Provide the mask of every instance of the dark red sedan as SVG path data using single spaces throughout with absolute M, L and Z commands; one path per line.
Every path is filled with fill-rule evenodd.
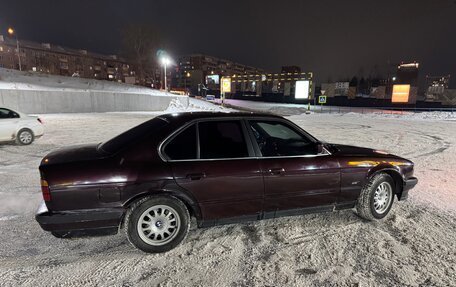
M 357 213 L 365 219 L 373 220 L 385 217 L 391 209 L 394 199 L 404 200 L 418 181 L 413 175 L 414 164 L 410 161 L 381 151 L 359 147 L 322 143 L 293 123 L 279 116 L 251 113 L 219 113 L 200 112 L 163 115 L 150 120 L 104 143 L 69 147 L 51 153 L 44 158 L 40 166 L 43 201 L 35 217 L 43 229 L 58 237 L 65 237 L 116 233 L 122 226 L 131 244 L 146 252 L 163 252 L 172 249 L 184 239 L 189 229 L 191 215 L 196 218 L 199 227 L 323 211 L 356 207 Z

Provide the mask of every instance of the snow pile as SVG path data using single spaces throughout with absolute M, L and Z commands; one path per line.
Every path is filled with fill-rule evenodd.
M 99 80 L 51 75 L 34 72 L 22 72 L 14 70 L 0 68 L 0 89 L 34 90 L 43 91 L 106 91 L 141 94 L 164 95 L 172 95 L 172 94 L 161 91 L 139 86 L 132 85 L 104 80 Z
M 309 111 L 308 111 L 307 107 L 290 107 L 278 105 L 273 107 L 272 107 L 267 111 L 276 114 L 289 116 L 290 115 L 298 115 L 308 113 L 314 113 Z
M 431 112 L 403 112 L 393 111 L 377 112 L 370 114 L 364 114 L 367 116 L 376 117 L 380 117 L 384 118 L 385 117 L 390 118 L 416 120 L 456 120 L 456 109 L 455 112 L 441 112 L 437 111 Z
M 263 102 L 240 100 L 230 99 L 226 99 L 225 102 L 229 107 L 238 108 L 242 110 L 257 111 L 277 114 L 286 116 L 293 115 L 298 115 L 302 114 L 307 113 L 307 105 L 297 104 L 279 103 Z
M 172 99 L 168 107 L 164 112 L 171 113 L 182 111 L 186 109 L 186 108 L 181 102 L 176 99 Z
M 228 108 L 209 102 L 206 101 L 193 98 L 189 98 L 189 103 L 188 107 L 186 107 L 179 101 L 175 99 L 171 100 L 170 104 L 168 107 L 165 111 L 167 113 L 190 112 L 206 111 L 219 112 L 230 112 L 235 110 Z

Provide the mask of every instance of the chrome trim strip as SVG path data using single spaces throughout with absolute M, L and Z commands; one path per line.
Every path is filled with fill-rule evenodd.
M 288 156 L 284 156 L 264 157 L 250 157 L 234 158 L 230 158 L 210 159 L 198 159 L 178 160 L 166 160 L 166 162 L 191 162 L 212 161 L 216 161 L 237 160 L 249 160 L 256 159 L 254 160 L 269 159 L 273 159 L 294 158 L 313 158 L 332 155 L 331 153 L 324 148 L 324 150 L 328 153 L 323 153 L 315 155 L 306 155 Z

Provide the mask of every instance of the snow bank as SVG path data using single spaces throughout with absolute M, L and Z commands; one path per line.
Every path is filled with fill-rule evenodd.
M 386 111 L 379 113 L 378 112 L 370 114 L 365 114 L 365 116 L 373 117 L 378 118 L 393 118 L 397 119 L 418 120 L 456 120 L 456 109 L 455 112 L 441 112 L 437 111 L 431 112 L 402 112 Z M 355 115 L 359 115 L 359 113 L 354 113 Z
M 311 106 L 311 110 L 309 113 L 307 105 L 299 104 L 277 103 L 273 103 L 250 101 L 229 99 L 225 101 L 231 107 L 236 108 L 266 112 L 270 112 L 284 116 L 307 114 L 313 114 L 313 113 L 324 116 L 328 114 L 337 114 L 347 116 L 375 118 L 389 118 L 411 120 L 447 120 L 456 121 L 456 108 L 453 113 L 452 111 L 444 112 L 437 111 L 429 112 L 416 112 L 387 110 L 383 110 L 372 108 L 342 107 L 318 106 Z
M 144 87 L 115 82 L 104 80 L 99 80 L 71 77 L 60 76 L 45 74 L 34 72 L 23 72 L 15 70 L 0 68 L 0 89 L 22 90 L 45 91 L 72 91 L 76 90 L 81 91 L 104 91 L 141 94 L 170 95 L 169 93 Z
M 99 112 L 128 111 L 162 111 L 167 108 L 171 100 L 180 101 L 180 105 L 187 106 L 189 98 L 147 88 L 108 81 L 92 80 L 79 78 L 65 77 L 27 72 L 22 72 L 4 69 L 0 69 L 0 105 L 21 111 L 25 113 L 76 113 Z
M 235 110 L 211 103 L 206 101 L 193 98 L 189 98 L 189 102 L 188 106 L 183 105 L 180 101 L 176 100 L 172 100 L 169 105 L 167 109 L 165 111 L 166 113 L 187 112 L 207 111 L 220 112 L 226 112 L 235 111 Z

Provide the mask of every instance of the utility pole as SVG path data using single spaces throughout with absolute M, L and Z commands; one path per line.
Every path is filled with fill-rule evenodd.
M 17 34 L 14 29 L 10 27 L 7 31 L 10 36 L 15 36 L 16 40 L 17 54 L 18 60 L 19 70 L 22 71 L 21 59 L 20 54 L 20 49 L 19 42 Z

